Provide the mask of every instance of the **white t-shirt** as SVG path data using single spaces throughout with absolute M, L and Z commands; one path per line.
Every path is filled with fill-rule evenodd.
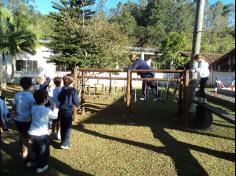
M 36 105 L 31 108 L 32 119 L 30 129 L 28 130 L 28 134 L 36 136 L 48 135 L 48 129 L 49 117 L 50 119 L 53 113 L 49 108 L 45 107 L 45 105 Z
M 31 120 L 31 109 L 35 102 L 33 95 L 30 92 L 24 91 L 17 93 L 14 98 L 13 102 L 14 106 L 15 104 L 16 110 L 18 114 L 15 118 L 14 116 L 14 120 L 21 122 L 30 122 Z
M 210 73 L 209 69 L 209 65 L 206 61 L 202 60 L 201 61 L 197 63 L 196 61 L 194 64 L 194 66 L 193 71 L 197 71 L 200 77 L 203 78 L 209 77 Z
M 0 101 L 0 114 L 1 112 L 0 116 L 1 120 L 3 123 L 4 126 L 5 124 L 5 122 L 7 118 L 7 114 L 9 113 L 8 107 L 6 105 L 5 100 L 4 102 L 1 98 Z

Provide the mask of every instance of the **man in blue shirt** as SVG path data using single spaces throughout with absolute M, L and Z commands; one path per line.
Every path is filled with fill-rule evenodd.
M 155 73 L 151 71 L 152 69 L 153 70 L 143 59 L 139 58 L 136 57 L 138 56 L 134 53 L 133 53 L 131 54 L 130 55 L 130 59 L 133 64 L 128 68 L 131 70 L 151 70 L 150 71 L 150 72 L 141 72 L 137 73 L 142 77 L 140 78 L 153 78 L 155 77 Z M 139 99 L 144 101 L 148 100 L 147 93 L 148 95 L 148 85 L 151 88 L 154 95 L 155 96 L 154 101 L 158 101 L 159 99 L 157 87 L 157 82 L 152 80 L 151 81 L 147 80 L 144 80 L 142 84 L 142 94 L 143 96 Z

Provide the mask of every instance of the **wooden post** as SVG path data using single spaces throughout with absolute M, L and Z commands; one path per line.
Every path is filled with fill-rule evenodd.
M 127 75 L 127 84 L 126 99 L 126 118 L 129 118 L 131 106 L 131 83 L 132 79 L 131 81 L 132 77 L 131 70 L 128 70 Z
M 84 73 L 82 70 L 82 82 L 81 97 L 81 114 L 84 115 L 86 114 L 85 107 L 85 89 L 84 91 L 85 87 L 85 84 Z
M 103 83 L 102 86 L 102 94 L 105 95 L 105 87 Z
M 182 111 L 182 121 L 183 125 L 187 126 L 189 125 L 188 110 L 188 102 L 189 96 L 188 98 L 189 94 L 189 70 L 186 70 L 184 74 L 184 91 L 183 96 Z
M 178 86 L 179 86 L 178 89 L 178 98 L 179 96 L 178 105 L 178 120 L 182 119 L 181 118 L 182 111 L 183 107 L 182 109 L 183 105 L 183 73 L 180 73 L 179 81 Z
M 110 79 L 109 88 L 109 94 L 113 94 L 113 90 L 112 79 Z M 112 73 L 109 74 L 110 78 L 112 77 Z
M 78 94 L 78 72 L 77 67 L 76 65 L 73 71 L 74 79 L 74 84 L 73 86 L 76 90 Z M 78 110 L 76 106 L 74 106 L 73 109 L 73 115 L 72 119 L 75 120 L 77 120 L 77 110 Z

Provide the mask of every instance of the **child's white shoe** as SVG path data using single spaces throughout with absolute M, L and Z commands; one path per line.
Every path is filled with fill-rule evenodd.
M 37 168 L 36 173 L 40 174 L 41 173 L 47 170 L 48 169 L 48 165 L 45 165 L 45 166 L 41 168 Z

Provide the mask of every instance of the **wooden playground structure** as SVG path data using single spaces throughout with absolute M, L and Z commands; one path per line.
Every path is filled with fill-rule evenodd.
M 80 90 L 81 104 L 81 114 L 85 116 L 85 101 L 86 103 L 85 95 L 85 91 L 86 87 L 85 84 L 85 80 L 93 79 L 100 80 L 118 80 L 125 81 L 127 86 L 126 87 L 125 95 L 124 95 L 126 111 L 126 118 L 130 118 L 129 117 L 131 113 L 132 99 L 132 81 L 143 81 L 145 80 L 152 81 L 150 80 L 159 81 L 177 82 L 179 92 L 178 97 L 178 117 L 180 120 L 183 113 L 184 115 L 187 110 L 188 86 L 189 86 L 189 71 L 187 70 L 152 70 L 152 72 L 157 73 L 171 73 L 180 75 L 176 78 L 136 78 L 132 77 L 133 73 L 146 72 L 150 72 L 150 70 L 127 70 L 127 71 L 111 69 L 76 69 L 74 70 L 75 80 L 76 80 L 74 86 L 77 90 Z M 109 76 L 101 76 L 87 75 L 90 73 L 109 73 Z M 127 73 L 127 77 L 118 77 L 112 76 L 112 74 L 116 74 L 123 73 Z M 78 111 L 73 111 L 76 112 Z

